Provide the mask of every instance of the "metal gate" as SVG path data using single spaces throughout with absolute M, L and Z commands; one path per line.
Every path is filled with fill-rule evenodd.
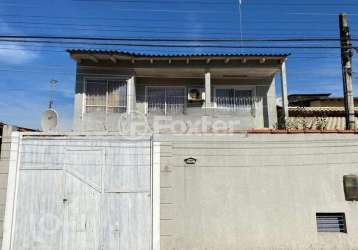
M 82 137 L 68 136 L 53 137 L 35 136 L 27 136 L 20 140 L 17 169 L 15 200 L 13 208 L 10 246 L 11 250 L 28 250 L 32 249 L 61 250 L 152 250 L 152 230 L 153 226 L 152 213 L 152 144 L 150 138 L 142 138 L 124 139 L 120 137 L 98 136 L 86 136 Z

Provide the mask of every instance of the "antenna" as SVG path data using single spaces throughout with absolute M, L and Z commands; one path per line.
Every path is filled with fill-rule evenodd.
M 240 25 L 240 29 L 241 43 L 241 47 L 243 47 L 243 29 L 242 25 L 243 27 L 242 16 L 242 0 L 238 0 L 239 2 L 239 11 Z M 243 48 L 241 48 L 241 53 L 243 50 Z
M 43 113 L 41 120 L 41 126 L 43 131 L 46 132 L 56 131 L 58 124 L 58 116 L 57 112 L 53 109 L 53 97 L 56 85 L 57 85 L 58 81 L 56 80 L 51 80 L 50 82 L 49 99 L 49 103 L 48 110 Z
M 53 97 L 56 85 L 57 85 L 58 81 L 56 80 L 51 80 L 50 83 L 49 99 L 49 109 L 52 109 L 53 107 Z
M 58 121 L 58 115 L 56 111 L 52 109 L 49 109 L 43 113 L 41 121 L 41 126 L 43 131 L 45 132 L 49 132 L 54 131 L 57 129 Z

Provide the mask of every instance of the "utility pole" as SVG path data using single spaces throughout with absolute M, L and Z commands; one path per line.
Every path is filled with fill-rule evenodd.
M 339 15 L 340 29 L 341 51 L 342 68 L 343 78 L 344 95 L 345 111 L 346 125 L 346 129 L 350 130 L 351 129 L 355 129 L 355 120 L 354 103 L 352 83 L 352 45 L 350 32 L 348 24 L 348 16 L 345 12 Z

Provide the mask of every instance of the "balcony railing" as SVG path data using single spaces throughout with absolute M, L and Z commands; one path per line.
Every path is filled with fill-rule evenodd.
M 260 102 L 262 99 L 262 97 L 214 97 L 213 100 L 213 108 L 217 110 L 233 112 L 249 112 L 254 113 L 256 109 L 256 103 Z
M 234 97 L 236 98 L 228 97 L 214 97 L 210 106 L 208 108 L 205 104 L 205 101 L 203 101 L 201 107 L 205 113 L 216 112 L 235 112 L 250 113 L 253 115 L 255 115 L 257 104 L 262 101 L 262 97 Z M 191 105 L 187 103 L 186 97 L 180 96 L 176 97 L 168 97 L 164 98 L 152 97 L 147 97 L 148 107 L 147 105 L 147 110 L 149 114 L 171 115 L 178 114 L 185 114 L 186 110 Z
M 148 100 L 148 113 L 153 114 L 160 114 L 164 115 L 171 114 L 183 114 L 185 111 L 185 99 L 182 95 L 177 97 L 165 97 L 167 98 L 161 97 L 148 97 L 147 102 Z

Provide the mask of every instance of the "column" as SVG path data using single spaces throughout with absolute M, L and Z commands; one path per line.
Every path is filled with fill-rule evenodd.
M 210 108 L 211 106 L 211 74 L 208 70 L 206 73 L 205 71 L 205 107 Z
M 289 117 L 288 104 L 288 100 L 287 83 L 286 68 L 286 64 L 284 61 L 281 66 L 281 72 L 280 70 L 281 76 L 281 90 L 282 104 L 283 112 L 285 123 L 287 123 Z
M 136 98 L 135 81 L 135 76 L 131 76 L 127 81 L 127 113 L 130 113 L 135 111 L 136 109 Z

